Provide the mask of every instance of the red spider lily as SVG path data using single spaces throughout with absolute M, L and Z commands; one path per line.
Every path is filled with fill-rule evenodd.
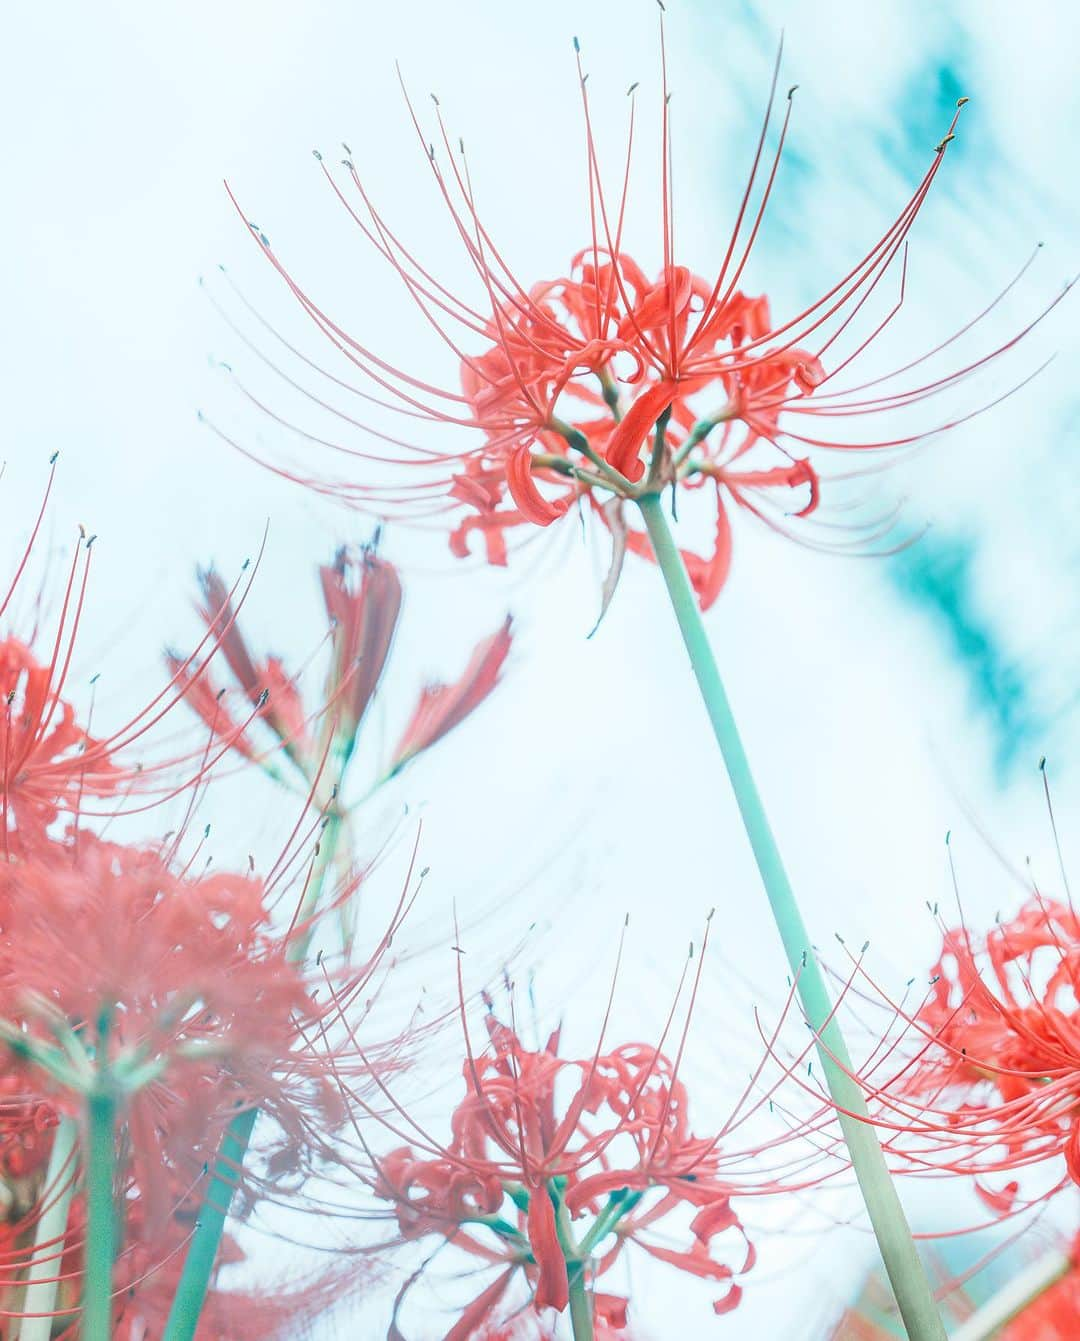
M 52 1132 L 58 1120 L 55 1108 L 28 1090 L 25 1076 L 9 1069 L 0 1078 L 0 1179 L 6 1188 L 9 1201 L 16 1200 L 11 1194 L 12 1186 L 22 1180 L 30 1179 L 43 1168 L 48 1159 Z
M 281 938 L 270 931 L 261 881 L 222 873 L 193 878 L 173 870 L 160 850 L 118 847 L 81 833 L 76 854 L 68 844 L 17 863 L 6 876 L 0 985 L 1 1042 L 51 1079 L 53 1103 L 78 1113 L 81 1094 L 98 1068 L 106 1067 L 122 1093 L 130 1095 L 127 1118 L 138 1167 L 135 1174 L 148 1219 L 166 1215 L 170 1194 L 159 1185 L 167 1167 L 186 1171 L 190 1183 L 237 1107 L 255 1105 L 270 1112 L 295 1142 L 303 1138 L 305 1105 L 341 1109 L 305 1050 L 297 1022 L 312 1019 L 307 984 L 299 968 L 289 963 Z
M 315 983 L 289 949 L 304 927 L 295 917 L 286 934 L 273 930 L 269 904 L 292 892 L 301 907 L 316 859 L 302 878 L 291 873 L 298 855 L 284 851 L 269 881 L 223 873 L 194 876 L 172 864 L 173 849 L 123 847 L 82 832 L 11 864 L 5 875 L 0 921 L 0 1044 L 16 1062 L 0 1112 L 0 1140 L 11 1153 L 2 1172 L 10 1216 L 0 1227 L 0 1316 L 19 1317 L 26 1270 L 55 1258 L 56 1318 L 77 1315 L 86 1232 L 80 1177 L 63 1234 L 42 1243 L 35 1230 L 47 1207 L 78 1174 L 75 1156 L 52 1188 L 42 1181 L 59 1113 L 79 1118 L 89 1092 L 105 1077 L 119 1100 L 118 1191 L 123 1213 L 122 1246 L 115 1267 L 115 1335 L 137 1341 L 161 1331 L 224 1130 L 242 1109 L 257 1108 L 265 1118 L 257 1171 L 245 1180 L 245 1204 L 261 1197 L 297 1199 L 311 1173 L 336 1161 L 337 1133 L 346 1116 L 340 1086 L 359 1093 L 405 1065 L 406 1037 L 367 1042 L 361 1054 L 352 1040 L 379 992 L 375 976 L 411 902 L 407 883 L 388 926 L 365 964 L 331 972 L 324 964 Z M 341 1292 L 341 1282 L 318 1281 L 252 1308 L 241 1323 L 244 1298 L 211 1295 L 199 1337 L 226 1338 L 267 1335 L 273 1322 L 297 1322 Z M 330 982 L 332 1003 L 321 1008 L 314 997 Z M 332 891 L 330 910 L 353 894 L 349 888 Z M 334 1029 L 348 1015 L 345 1043 L 333 1042 Z M 33 1143 L 24 1135 L 30 1126 L 48 1134 Z
M 933 995 L 920 1014 L 919 1023 L 932 1041 L 912 1071 L 909 1084 L 933 1099 L 922 1120 L 926 1128 L 942 1122 L 945 1147 L 966 1146 L 963 1152 L 949 1158 L 950 1165 L 982 1175 L 1018 1168 L 1054 1154 L 1063 1154 L 1070 1179 L 1080 1183 L 1080 1120 L 1075 1116 L 1080 1095 L 1080 994 L 1076 991 L 1080 969 L 1080 921 L 1072 907 L 1035 895 L 1010 922 L 1000 923 L 977 942 L 964 930 L 946 933 L 941 960 L 935 965 Z M 1013 1181 L 997 1194 L 980 1188 L 992 1210 L 1010 1211 L 1019 1186 Z
M 453 684 L 429 683 L 424 688 L 392 757 L 391 774 L 397 773 L 414 757 L 430 747 L 465 719 L 491 692 L 498 680 L 499 673 L 511 646 L 511 620 L 509 616 L 499 631 L 477 645 L 461 677 Z
M 4 832 L 47 828 L 63 810 L 77 810 L 81 795 L 109 796 L 122 788 L 127 776 L 76 721 L 74 707 L 63 701 L 55 682 L 56 664 L 40 665 L 26 644 L 11 636 L 0 643 L 0 689 L 6 704 L 2 761 L 2 796 Z
M 652 1047 L 633 1043 L 583 1061 L 560 1058 L 557 1032 L 537 1051 L 524 1047 L 516 1033 L 489 1017 L 490 1052 L 470 1058 L 465 1067 L 467 1093 L 452 1117 L 453 1141 L 434 1156 L 402 1146 L 378 1161 L 377 1193 L 393 1203 L 400 1232 L 408 1240 L 439 1234 L 501 1269 L 498 1277 L 467 1308 L 453 1335 L 468 1336 L 493 1314 L 518 1272 L 526 1278 L 535 1310 L 566 1309 L 573 1275 L 587 1271 L 596 1279 L 609 1270 L 629 1243 L 669 1264 L 727 1287 L 715 1306 L 719 1313 L 735 1306 L 742 1291 L 734 1279 L 751 1269 L 755 1256 L 731 1202 L 737 1186 L 721 1174 L 723 1161 L 716 1141 L 695 1137 L 689 1128 L 686 1090 L 672 1061 Z M 673 1249 L 651 1235 L 682 1207 L 693 1211 L 688 1247 Z M 626 1300 L 610 1295 L 593 1295 L 595 1313 L 611 1326 L 625 1326 Z M 729 1263 L 726 1234 L 742 1237 L 738 1263 Z
M 947 930 L 925 1002 L 914 1012 L 885 997 L 900 1027 L 900 1036 L 881 1051 L 886 1059 L 903 1058 L 893 1074 L 885 1077 L 882 1064 L 860 1078 L 875 1103 L 875 1122 L 891 1134 L 890 1148 L 914 1173 L 966 1175 L 995 1218 L 1018 1214 L 1035 1203 L 1022 1197 L 1019 1177 L 1001 1183 L 1001 1177 L 1061 1156 L 1066 1170 L 1033 1200 L 1043 1201 L 1080 1177 L 1080 919 L 1071 904 L 1051 900 L 1036 892 L 1014 917 L 977 938 L 966 928 Z
M 630 1247 L 722 1288 L 712 1307 L 720 1315 L 737 1307 L 743 1290 L 738 1280 L 753 1268 L 756 1254 L 733 1203 L 736 1196 L 779 1192 L 818 1181 L 803 1161 L 792 1161 L 785 1181 L 777 1181 L 778 1166 L 759 1176 L 746 1167 L 752 1154 L 784 1144 L 791 1136 L 749 1152 L 724 1150 L 721 1143 L 753 1112 L 770 1103 L 775 1089 L 760 1082 L 760 1067 L 721 1131 L 707 1139 L 692 1133 L 688 1092 L 679 1072 L 703 958 L 698 963 L 685 1027 L 672 1057 L 663 1048 L 676 1013 L 674 1005 L 658 1045 L 634 1043 L 605 1050 L 606 1022 L 593 1056 L 581 1059 L 560 1056 L 560 1029 L 535 1049 L 525 1045 L 516 1029 L 498 1021 L 486 993 L 488 1049 L 474 1051 L 466 1029 L 465 1093 L 450 1117 L 451 1140 L 443 1145 L 414 1120 L 388 1090 L 380 1120 L 409 1142 L 373 1159 L 375 1195 L 390 1203 L 402 1240 L 439 1239 L 471 1254 L 490 1276 L 447 1333 L 448 1341 L 476 1335 L 545 1336 L 545 1311 L 564 1312 L 574 1291 L 585 1288 L 597 1335 L 626 1335 L 627 1299 L 595 1287 Z M 536 1318 L 500 1315 L 523 1284 Z M 421 1267 L 398 1292 L 389 1339 L 402 1341 L 397 1317 Z
M 77 824 L 84 815 L 110 815 L 160 804 L 199 786 L 216 761 L 204 750 L 149 762 L 134 757 L 134 748 L 146 739 L 182 698 L 184 691 L 197 692 L 201 672 L 193 665 L 197 656 L 210 660 L 217 649 L 212 634 L 206 634 L 190 657 L 179 660 L 170 682 L 116 728 L 100 734 L 83 725 L 67 697 L 88 584 L 94 539 L 80 533 L 61 595 L 58 616 L 40 654 L 35 648 L 40 630 L 37 610 L 34 631 L 28 638 L 13 630 L 0 640 L 0 689 L 5 711 L 0 728 L 0 833 L 5 857 L 24 856 L 48 837 L 63 816 Z M 3 615 L 28 565 L 48 499 L 48 492 L 0 610 Z M 87 798 L 109 799 L 112 808 L 94 811 Z M 138 805 L 129 802 L 132 792 L 139 795 Z
M 799 520 L 809 546 L 826 549 L 832 526 L 818 517 L 825 484 L 809 453 L 907 447 L 970 416 L 971 410 L 945 416 L 928 431 L 905 423 L 863 440 L 853 439 L 846 423 L 901 412 L 954 388 L 1022 338 L 1023 332 L 938 374 L 924 368 L 981 320 L 886 375 L 837 384 L 889 324 L 903 302 L 907 239 L 953 137 L 960 107 L 906 203 L 865 254 L 801 312 L 774 319 L 768 298 L 746 293 L 743 281 L 774 185 L 791 115 L 791 93 L 771 163 L 766 148 L 777 75 L 733 229 L 707 279 L 676 260 L 666 56 L 663 71 L 659 268 L 655 278 L 625 251 L 623 240 L 631 175 L 634 107 L 617 194 L 604 191 L 584 75 L 581 79 L 588 175 L 586 243 L 561 276 L 530 284 L 519 279 L 482 220 L 464 157 L 454 154 L 436 99 L 437 145 L 425 151 L 434 184 L 476 283 L 476 296 L 457 294 L 436 277 L 378 210 L 349 155 L 340 181 L 317 154 L 325 179 L 369 244 L 401 280 L 406 296 L 460 367 L 460 387 L 438 385 L 382 358 L 365 341 L 355 338 L 292 276 L 256 225 L 251 233 L 313 324 L 343 358 L 357 386 L 301 354 L 306 370 L 407 424 L 436 425 L 464 431 L 462 444 L 445 452 L 358 418 L 293 380 L 259 347 L 258 357 L 346 429 L 370 433 L 380 449 L 359 449 L 271 415 L 306 445 L 328 447 L 377 469 L 401 467 L 406 482 L 322 480 L 300 467 L 278 467 L 278 472 L 380 516 L 449 519 L 453 552 L 463 555 L 478 532 L 490 563 L 507 562 L 507 532 L 529 525 L 545 527 L 586 503 L 614 536 L 613 587 L 626 548 L 650 558 L 650 543 L 622 515 L 623 500 L 654 496 L 668 485 L 707 492 L 713 517 L 710 549 L 685 556 L 702 607 L 713 603 L 726 580 L 731 558 L 731 512 L 747 512 L 780 533 L 797 537 Z M 871 317 L 882 279 L 899 269 L 899 298 Z M 873 546 L 891 532 L 890 518 L 868 524 L 860 539 Z M 256 312 L 257 321 L 294 356 L 299 353 Z M 421 145 L 425 135 L 410 102 L 409 108 Z
M 341 548 L 331 564 L 319 567 L 319 578 L 329 623 L 332 654 L 320 705 L 305 707 L 296 676 L 290 675 L 279 658 L 254 656 L 243 638 L 227 588 L 212 569 L 199 574 L 203 597 L 199 610 L 209 630 L 220 639 L 221 652 L 241 693 L 275 738 L 275 742 L 326 809 L 333 809 L 333 795 L 354 752 L 360 727 L 383 679 L 401 610 L 402 588 L 397 569 L 367 548 L 354 557 Z M 509 617 L 499 632 L 479 643 L 460 678 L 449 684 L 433 683 L 424 688 L 409 723 L 380 780 L 387 780 L 471 714 L 493 691 L 511 645 Z M 239 727 L 205 670 L 170 652 L 168 666 L 186 684 L 189 702 L 211 729 L 244 757 L 273 769 L 269 751 L 257 739 L 252 729 Z

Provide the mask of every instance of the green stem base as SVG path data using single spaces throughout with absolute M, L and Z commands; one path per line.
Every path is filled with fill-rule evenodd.
M 227 1130 L 214 1166 L 213 1174 L 188 1251 L 180 1281 L 174 1296 L 162 1341 L 191 1341 L 198 1325 L 228 1213 L 257 1117 L 257 1109 L 248 1109 L 234 1117 Z
M 593 1341 L 594 1333 L 592 1311 L 592 1300 L 586 1286 L 585 1273 L 583 1266 L 575 1267 L 571 1265 L 569 1271 L 569 1310 L 574 1341 Z
M 105 1081 L 104 1087 L 90 1091 L 87 1100 L 88 1141 L 85 1164 L 87 1223 L 81 1328 L 82 1341 L 110 1341 L 112 1314 L 112 1276 L 117 1236 L 114 1181 L 115 1157 L 116 1099 Z

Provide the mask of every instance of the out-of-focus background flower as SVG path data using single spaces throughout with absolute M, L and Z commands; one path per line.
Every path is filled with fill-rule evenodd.
M 431 344 L 413 344 L 417 320 L 327 191 L 310 151 L 346 141 L 375 198 L 439 269 L 451 252 L 396 81 L 396 58 L 419 102 L 436 89 L 454 133 L 463 135 L 488 222 L 525 280 L 559 274 L 586 238 L 583 140 L 571 36 L 580 37 L 605 161 L 618 171 L 629 83 L 641 80 L 642 146 L 629 228 L 647 269 L 659 264 L 654 154 L 660 73 L 654 4 L 508 6 L 491 2 L 218 6 L 198 1 L 182 7 L 23 8 L 9 35 L 2 94 L 8 139 L 4 214 L 5 531 L 26 530 L 52 452 L 61 451 L 55 544 L 80 521 L 99 536 L 78 676 L 97 682 L 102 715 L 159 676 L 159 647 L 193 632 L 191 568 L 212 559 L 229 575 L 270 536 L 245 617 L 264 643 L 297 661 L 321 636 L 313 564 L 373 528 L 247 463 L 196 420 L 201 408 L 255 450 L 275 451 L 282 434 L 238 397 L 222 361 L 272 401 L 274 384 L 215 313 L 211 297 L 237 312 L 223 273 L 301 341 L 308 333 L 227 200 L 223 177 L 290 266 L 348 328 L 425 372 Z M 902 494 L 915 546 L 880 562 L 815 556 L 742 525 L 731 582 L 708 620 L 792 873 L 820 941 L 870 939 L 872 971 L 889 984 L 925 972 L 936 946 L 926 901 L 952 906 L 943 836 L 951 829 L 967 917 L 986 923 L 1020 895 L 979 834 L 1053 884 L 1056 876 L 1037 763 L 1049 757 L 1068 860 L 1080 861 L 1071 818 L 1080 812 L 1080 555 L 1075 301 L 990 381 L 994 396 L 1056 351 L 1056 360 L 1000 408 L 926 447 L 879 487 Z M 485 965 L 525 937 L 514 972 L 530 974 L 545 1019 L 564 1011 L 575 1039 L 591 1038 L 623 914 L 632 914 L 617 1017 L 619 1034 L 654 1036 L 689 940 L 716 905 L 715 946 L 688 1072 L 705 1116 L 752 1050 L 751 1004 L 781 998 L 785 971 L 745 842 L 654 571 L 631 560 L 608 618 L 590 642 L 602 575 L 596 557 L 570 539 L 501 573 L 452 562 L 439 535 L 390 530 L 383 545 L 408 574 L 408 613 L 397 658 L 419 675 L 453 672 L 509 606 L 521 632 L 505 685 L 475 721 L 397 783 L 385 819 L 422 812 L 430 884 L 419 916 L 431 943 L 450 945 L 452 901 Z M 987 344 L 1034 316 L 1076 268 L 1080 193 L 1072 163 L 1080 98 L 1072 68 L 1080 26 L 1074 5 L 779 3 L 676 3 L 668 5 L 680 260 L 707 273 L 729 234 L 783 30 L 783 85 L 799 84 L 789 150 L 745 286 L 797 311 L 875 239 L 923 170 L 960 94 L 972 99 L 912 241 L 905 312 L 890 340 L 900 362 L 969 320 L 1043 242 L 1036 264 L 987 323 Z M 859 1227 L 821 1241 L 813 1216 L 764 1254 L 741 1309 L 714 1329 L 806 1336 L 857 1283 L 871 1249 Z M 221 856 L 271 849 L 283 815 L 233 789 L 233 812 L 213 817 Z M 936 1183 L 907 1195 L 922 1228 L 963 1219 Z M 662 1279 L 648 1276 L 649 1318 L 664 1318 Z M 388 696 L 383 713 L 391 737 L 409 703 Z M 451 954 L 434 954 L 424 972 L 451 975 Z

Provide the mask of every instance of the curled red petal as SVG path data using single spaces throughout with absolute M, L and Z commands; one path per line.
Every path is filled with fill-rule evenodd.
M 742 1287 L 734 1283 L 728 1292 L 721 1298 L 713 1302 L 713 1309 L 715 1314 L 720 1315 L 733 1311 L 741 1301 L 743 1293 Z
M 531 1250 L 538 1268 L 538 1277 L 534 1294 L 534 1307 L 539 1311 L 549 1307 L 561 1312 L 568 1306 L 569 1286 L 566 1262 L 558 1238 L 553 1204 L 544 1186 L 531 1191 L 527 1216 L 527 1229 Z
M 802 458 L 787 466 L 758 471 L 748 471 L 730 475 L 730 483 L 738 488 L 764 488 L 783 487 L 794 488 L 804 484 L 809 485 L 810 495 L 808 503 L 793 515 L 803 518 L 816 510 L 820 500 L 820 478 L 807 458 Z
M 974 1183 L 974 1189 L 982 1201 L 991 1209 L 1003 1215 L 1011 1210 L 1019 1189 L 1019 1184 L 1016 1180 L 1012 1180 L 999 1190 L 995 1191 L 977 1182 Z
M 628 1300 L 624 1297 L 594 1291 L 593 1296 L 594 1311 L 597 1320 L 614 1329 L 624 1329 L 627 1325 Z
M 707 560 L 684 550 L 683 557 L 701 609 L 706 611 L 715 602 L 725 584 L 730 571 L 732 555 L 732 535 L 730 521 L 718 492 L 717 503 L 717 523 L 713 553 Z
M 694 1218 L 690 1226 L 692 1234 L 700 1241 L 706 1244 L 711 1237 L 728 1229 L 739 1226 L 740 1222 L 728 1199 L 724 1198 L 704 1207 Z
M 613 431 L 606 446 L 605 457 L 609 464 L 632 482 L 639 481 L 645 471 L 639 455 L 643 443 L 662 414 L 671 406 L 676 394 L 676 387 L 669 382 L 660 382 L 639 396 Z
M 527 444 L 516 449 L 506 461 L 506 478 L 509 491 L 521 515 L 527 520 L 541 526 L 547 526 L 562 516 L 570 505 L 568 496 L 552 502 L 543 496 L 532 478 L 532 456 L 530 448 Z

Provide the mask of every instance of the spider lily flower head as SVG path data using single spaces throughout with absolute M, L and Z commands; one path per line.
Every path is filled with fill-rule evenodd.
M 37 1094 L 57 1109 L 78 1115 L 86 1093 L 105 1082 L 127 1108 L 140 1195 L 158 1213 L 168 1204 L 162 1169 L 197 1170 L 237 1108 L 256 1106 L 271 1115 L 290 1141 L 299 1142 L 321 1104 L 329 1122 L 341 1117 L 337 1092 L 305 1045 L 298 1021 L 310 1027 L 314 1012 L 305 975 L 285 954 L 285 944 L 269 924 L 262 883 L 253 876 L 178 872 L 159 849 L 122 847 L 81 832 L 77 842 L 17 864 L 7 873 L 0 972 L 0 1045 L 38 1075 Z
M 870 987 L 868 1000 L 881 999 L 893 1020 L 871 1069 L 855 1077 L 866 1089 L 876 1123 L 890 1133 L 890 1150 L 912 1175 L 966 1177 L 995 1220 L 1022 1214 L 1080 1180 L 1080 918 L 1070 902 L 1048 898 L 1036 889 L 1016 914 L 981 935 L 966 927 L 943 929 L 942 948 L 921 1004 L 911 1009 L 857 969 Z M 1023 1172 L 1043 1167 L 1030 1196 L 1021 1191 Z
M 254 720 L 243 724 L 228 709 L 225 690 L 216 689 L 207 669 L 170 652 L 166 658 L 173 675 L 183 674 L 189 704 L 218 737 L 245 758 L 280 776 L 272 755 L 279 749 L 328 813 L 340 813 L 339 792 L 345 770 L 353 757 L 361 726 L 384 678 L 401 611 L 403 591 L 398 570 L 368 546 L 356 552 L 340 547 L 331 563 L 319 566 L 318 575 L 326 612 L 331 653 L 320 703 L 305 705 L 297 676 L 289 672 L 279 657 L 254 655 L 242 634 L 228 588 L 212 569 L 199 571 L 202 598 L 198 609 L 209 630 L 217 635 L 235 686 L 275 739 L 275 747 L 267 748 L 257 739 Z M 478 644 L 460 678 L 447 684 L 434 682 L 424 687 L 401 738 L 377 780 L 386 781 L 470 715 L 492 693 L 512 643 L 509 617 L 497 633 Z
M 112 796 L 131 783 L 132 772 L 118 766 L 113 758 L 113 742 L 96 739 L 78 722 L 75 708 L 64 698 L 87 585 L 94 538 L 81 533 L 68 574 L 56 627 L 44 659 L 40 659 L 25 640 L 10 632 L 0 643 L 0 693 L 4 703 L 3 740 L 0 750 L 0 825 L 6 854 L 46 830 L 64 812 L 77 812 L 83 796 Z M 0 612 L 5 610 L 28 562 L 48 498 L 48 490 L 39 517 Z
M 932 973 L 932 995 L 916 1021 L 928 1043 L 904 1085 L 933 1098 L 922 1122 L 928 1134 L 937 1127 L 951 1166 L 978 1176 L 1003 1173 L 1055 1155 L 1064 1157 L 1068 1180 L 1080 1184 L 1080 1031 L 1080 919 L 1071 905 L 1036 894 L 1012 917 L 975 939 L 966 929 L 946 932 L 941 956 Z M 1001 1213 L 1011 1210 L 1019 1188 L 1015 1180 L 996 1193 L 980 1186 L 984 1200 Z
M 91 731 L 94 697 L 84 722 L 69 698 L 96 537 L 80 529 L 59 599 L 57 616 L 51 623 L 42 618 L 43 595 L 39 592 L 28 620 L 17 620 L 0 638 L 0 842 L 5 858 L 28 858 L 41 845 L 45 851 L 65 823 L 77 828 L 84 816 L 105 817 L 162 804 L 200 785 L 214 762 L 204 751 L 148 760 L 135 754 L 182 698 L 181 684 L 190 684 L 194 657 L 179 660 L 168 684 L 108 732 Z M 18 583 L 24 578 L 48 503 L 48 490 L 8 591 L 0 601 L 0 616 L 7 612 Z M 200 642 L 195 654 L 214 654 L 209 634 Z
M 689 1128 L 687 1094 L 671 1060 L 649 1045 L 629 1044 L 586 1059 L 560 1057 L 556 1032 L 538 1050 L 526 1047 L 514 1031 L 490 1018 L 491 1049 L 465 1062 L 466 1094 L 452 1116 L 453 1141 L 438 1154 L 401 1146 L 378 1160 L 377 1194 L 392 1204 L 400 1232 L 405 1240 L 441 1236 L 497 1267 L 499 1274 L 467 1307 L 459 1324 L 463 1338 L 494 1314 L 517 1276 L 525 1279 L 534 1310 L 566 1310 L 574 1274 L 603 1275 L 631 1244 L 658 1259 L 724 1287 L 714 1306 L 719 1313 L 734 1307 L 742 1294 L 737 1279 L 751 1269 L 755 1255 L 731 1201 L 737 1186 L 723 1176 L 723 1160 L 715 1140 L 696 1137 Z M 609 1325 L 625 1326 L 627 1301 L 615 1295 L 594 1294 L 594 1311 Z M 686 1247 L 673 1248 L 654 1235 L 689 1207 L 691 1215 Z
M 326 448 L 357 460 L 367 479 L 324 478 L 302 465 L 278 465 L 277 472 L 380 516 L 446 521 L 458 556 L 481 543 L 489 563 L 505 564 L 510 533 L 553 525 L 572 511 L 591 511 L 614 538 L 613 586 L 626 549 L 651 558 L 649 541 L 624 518 L 624 503 L 672 488 L 676 494 L 700 492 L 711 513 L 708 547 L 685 555 L 701 606 L 712 604 L 725 583 L 731 560 L 733 514 L 747 515 L 814 548 L 826 548 L 837 524 L 824 518 L 831 485 L 818 462 L 830 449 L 847 454 L 909 447 L 977 413 L 970 405 L 943 415 L 927 429 L 902 415 L 958 387 L 1028 332 L 959 358 L 942 374 L 933 361 L 977 327 L 980 317 L 934 348 L 906 358 L 894 372 L 855 379 L 852 366 L 885 332 L 904 301 L 908 237 L 956 132 L 961 100 L 921 179 L 863 256 L 800 312 L 775 315 L 770 297 L 747 287 L 749 262 L 774 188 L 792 111 L 792 89 L 774 150 L 768 147 L 778 68 L 734 225 L 703 276 L 679 259 L 671 169 L 671 106 L 661 32 L 662 79 L 658 257 L 651 267 L 629 254 L 625 237 L 631 186 L 635 98 L 616 191 L 605 190 L 584 73 L 578 58 L 587 168 L 582 247 L 562 273 L 530 283 L 519 276 L 485 223 L 464 153 L 453 145 L 436 98 L 433 143 L 406 93 L 410 117 L 475 290 L 458 292 L 441 281 L 373 200 L 348 149 L 341 175 L 315 153 L 331 190 L 377 255 L 400 279 L 405 296 L 460 370 L 459 384 L 430 382 L 417 371 L 390 363 L 300 284 L 255 224 L 250 232 L 312 323 L 345 362 L 341 372 L 299 355 L 320 390 L 303 387 L 258 345 L 254 352 L 338 428 L 332 439 L 270 413 L 305 449 Z M 853 538 L 873 550 L 892 533 L 888 519 L 872 522 Z M 374 412 L 366 421 L 333 401 L 342 390 Z M 459 439 L 442 450 L 420 430 L 441 427 Z M 299 352 L 256 311 L 259 325 L 292 356 Z M 355 432 L 371 437 L 371 446 L 351 445 Z
M 450 1118 L 450 1140 L 442 1143 L 386 1089 L 382 1112 L 370 1112 L 406 1143 L 372 1156 L 374 1195 L 388 1204 L 402 1241 L 427 1243 L 434 1239 L 473 1256 L 487 1275 L 446 1336 L 455 1340 L 480 1334 L 546 1335 L 552 1313 L 567 1309 L 572 1291 L 584 1285 L 600 1335 L 626 1335 L 628 1303 L 604 1278 L 628 1252 L 639 1252 L 711 1284 L 717 1315 L 736 1308 L 742 1296 L 741 1280 L 753 1267 L 757 1256 L 735 1206 L 739 1196 L 777 1193 L 813 1183 L 802 1160 L 774 1161 L 760 1174 L 753 1167 L 754 1156 L 798 1138 L 794 1123 L 781 1141 L 733 1151 L 727 1138 L 754 1113 L 769 1105 L 777 1086 L 764 1083 L 760 1065 L 720 1131 L 703 1137 L 691 1127 L 689 1092 L 680 1072 L 706 945 L 702 942 L 681 1033 L 666 1047 L 683 999 L 684 977 L 658 1043 L 607 1044 L 611 1000 L 595 1050 L 590 1056 L 563 1055 L 560 1027 L 533 1046 L 523 1040 L 511 1007 L 511 1024 L 503 1023 L 485 991 L 487 1047 L 475 1049 L 465 1028 L 464 1091 Z M 398 1317 L 427 1262 L 407 1280 L 396 1300 L 390 1338 L 402 1338 Z M 531 1318 L 520 1310 L 522 1293 L 531 1306 Z M 464 997 L 459 976 L 459 1005 L 465 1021 Z
M 117 1187 L 124 1210 L 122 1237 L 115 1266 L 114 1335 L 136 1341 L 160 1333 L 225 1129 L 240 1111 L 258 1110 L 259 1130 L 232 1212 L 244 1217 L 261 1198 L 313 1208 L 305 1189 L 313 1173 L 337 1164 L 337 1139 L 347 1114 L 341 1090 L 363 1095 L 405 1067 L 412 1025 L 392 1038 L 359 1040 L 389 968 L 385 957 L 414 898 L 411 869 L 389 923 L 363 963 L 304 965 L 292 949 L 304 926 L 299 916 L 307 880 L 293 874 L 311 834 L 285 847 L 267 880 L 225 873 L 196 876 L 173 862 L 174 849 L 121 847 L 81 831 L 7 868 L 0 942 L 0 1049 L 6 1050 L 9 1102 L 0 1108 L 0 1136 L 9 1155 L 0 1182 L 7 1193 L 0 1235 L 11 1248 L 0 1265 L 0 1313 L 18 1314 L 28 1268 L 47 1260 L 58 1272 L 57 1320 L 78 1315 L 86 1233 L 82 1156 L 76 1150 L 50 1184 L 43 1175 L 61 1117 L 80 1123 L 90 1097 L 107 1090 L 117 1105 Z M 292 1283 L 267 1298 L 216 1290 L 198 1334 L 230 1341 L 305 1325 L 355 1283 L 356 1265 Z M 34 1230 L 46 1207 L 73 1192 L 63 1241 L 41 1245 Z M 298 909 L 285 932 L 274 928 L 270 908 L 286 897 L 297 897 Z M 236 1244 L 227 1239 L 223 1262 L 241 1260 Z M 354 893 L 335 888 L 326 913 Z M 39 1143 L 26 1138 L 29 1126 L 47 1133 Z

